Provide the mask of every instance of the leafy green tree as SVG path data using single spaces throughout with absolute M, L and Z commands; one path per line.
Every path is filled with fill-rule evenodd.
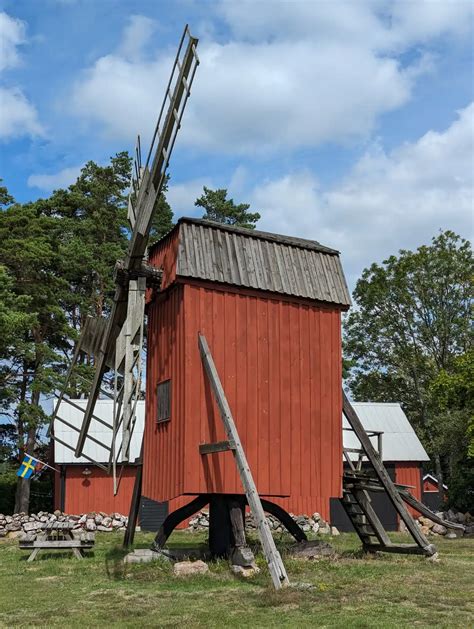
M 130 174 L 130 159 L 127 153 L 119 153 L 104 167 L 88 161 L 75 183 L 66 190 L 56 190 L 50 198 L 23 205 L 14 204 L 0 213 L 0 297 L 4 297 L 0 312 L 0 331 L 4 330 L 8 342 L 0 347 L 2 359 L 0 364 L 9 377 L 8 398 L 4 406 L 16 428 L 16 438 L 19 457 L 24 450 L 33 453 L 38 447 L 38 436 L 49 419 L 43 408 L 45 399 L 61 384 L 71 353 L 70 339 L 76 339 L 87 315 L 106 315 L 114 292 L 113 271 L 116 260 L 123 257 L 127 249 L 129 230 L 126 215 L 128 185 Z M 28 511 L 30 482 L 19 478 L 15 506 L 16 511 Z M 7 191 L 2 198 L 10 202 Z M 92 366 L 81 365 L 86 372 Z M 84 391 L 84 387 L 76 389 L 78 394 Z
M 31 301 L 28 296 L 16 294 L 14 288 L 15 281 L 5 266 L 0 266 L 0 409 L 7 411 L 12 401 L 15 397 L 16 385 L 19 366 L 17 362 L 17 356 L 22 349 L 25 337 L 35 320 L 35 315 L 30 312 L 29 306 Z
M 60 359 L 60 353 L 66 349 L 68 329 L 66 318 L 60 304 L 61 296 L 67 289 L 67 285 L 61 274 L 62 269 L 60 252 L 61 226 L 57 220 L 43 212 L 41 202 L 23 205 L 15 204 L 0 213 L 0 237 L 1 247 L 0 262 L 14 282 L 6 285 L 6 290 L 14 293 L 17 305 L 21 304 L 20 321 L 25 322 L 25 308 L 28 314 L 28 328 L 24 326 L 9 338 L 7 350 L 3 356 L 14 376 L 14 380 L 10 382 L 8 410 L 17 430 L 17 441 L 19 459 L 24 451 L 34 453 L 38 433 L 48 420 L 41 403 L 42 396 L 52 391 L 57 380 L 56 364 Z M 30 482 L 19 478 L 14 511 L 28 511 Z
M 254 229 L 257 221 L 262 217 L 257 212 L 253 213 L 248 212 L 250 204 L 235 204 L 233 199 L 227 199 L 227 189 L 221 189 L 213 190 L 203 186 L 204 193 L 195 201 L 195 206 L 202 207 L 205 211 L 203 219 L 243 228 Z
M 432 383 L 430 392 L 434 403 L 439 410 L 439 423 L 440 429 L 437 437 L 439 450 L 449 463 L 449 504 L 465 511 L 474 511 L 474 435 L 472 429 L 474 418 L 474 350 L 470 349 L 454 359 L 450 371 L 442 369 Z
M 166 195 L 168 189 L 169 179 L 169 175 L 167 175 L 162 190 L 155 207 L 155 212 L 152 223 L 152 227 L 150 232 L 149 245 L 151 245 L 166 235 L 174 226 L 172 209 L 167 200 Z
M 467 353 L 472 345 L 472 329 L 470 323 L 470 309 L 472 305 L 474 265 L 471 247 L 468 242 L 449 230 L 432 239 L 431 245 L 419 247 L 415 252 L 403 250 L 396 256 L 391 256 L 380 265 L 374 264 L 363 272 L 353 294 L 355 307 L 345 321 L 345 356 L 353 365 L 348 381 L 354 399 L 372 401 L 400 401 L 434 462 L 436 474 L 440 481 L 441 492 L 444 477 L 451 478 L 460 464 L 455 451 L 466 451 L 466 415 L 453 422 L 455 409 L 459 410 L 459 402 L 449 401 L 449 409 L 441 399 L 437 385 L 444 374 L 448 377 L 458 368 L 460 356 Z M 451 439 L 453 446 L 447 451 L 446 445 Z
M 14 202 L 14 198 L 8 193 L 8 189 L 5 186 L 1 185 L 4 179 L 0 178 L 0 208 L 2 207 L 6 207 Z
M 131 165 L 131 159 L 125 151 L 111 158 L 109 165 L 101 166 L 91 161 L 83 167 L 77 181 L 66 190 L 56 190 L 49 199 L 42 201 L 42 207 L 45 213 L 60 220 L 61 226 L 60 251 L 63 261 L 62 276 L 69 286 L 69 291 L 62 296 L 61 304 L 67 313 L 71 326 L 76 330 L 82 328 L 86 315 L 100 316 L 107 313 L 115 287 L 113 280 L 113 269 L 117 260 L 125 255 L 129 233 L 127 217 L 127 198 Z

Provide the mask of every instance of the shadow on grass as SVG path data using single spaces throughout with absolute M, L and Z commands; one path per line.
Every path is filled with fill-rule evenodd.
M 126 577 L 127 569 L 127 565 L 123 561 L 126 554 L 132 550 L 130 549 L 125 549 L 121 546 L 115 545 L 106 552 L 105 557 L 105 567 L 106 573 L 109 579 L 118 580 L 122 580 Z
M 37 562 L 45 560 L 58 560 L 73 559 L 79 561 L 90 559 L 94 559 L 96 554 L 92 551 L 85 551 L 81 560 L 76 557 L 72 551 L 65 550 L 55 551 L 47 551 L 43 550 L 37 554 L 35 558 L 30 564 L 32 565 Z M 20 562 L 28 562 L 29 557 L 32 553 L 26 553 L 20 557 Z

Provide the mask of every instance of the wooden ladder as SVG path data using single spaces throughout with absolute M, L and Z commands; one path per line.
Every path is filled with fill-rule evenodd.
M 351 469 L 343 475 L 343 496 L 341 500 L 343 506 L 366 550 L 420 554 L 430 556 L 436 554 L 436 547 L 427 540 L 406 508 L 399 490 L 390 477 L 383 463 L 380 454 L 376 451 L 355 410 L 343 390 L 343 412 L 360 443 L 364 454 L 373 468 L 372 476 L 352 465 L 350 458 L 346 457 Z M 371 504 L 369 493 L 375 487 L 386 494 L 415 542 L 414 544 L 393 544 Z
M 227 400 L 205 336 L 199 333 L 198 338 L 202 360 L 217 402 L 228 440 L 217 444 L 208 444 L 205 449 L 201 448 L 201 454 L 229 450 L 233 453 L 241 480 L 251 512 L 256 523 L 264 554 L 266 558 L 273 583 L 276 590 L 290 584 L 282 559 L 275 545 L 249 465 Z

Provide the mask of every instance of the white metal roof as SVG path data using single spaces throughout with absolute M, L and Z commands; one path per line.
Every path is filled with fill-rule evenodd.
M 368 403 L 352 402 L 354 407 L 366 431 L 382 431 L 382 446 L 383 460 L 387 462 L 402 461 L 429 461 L 428 456 L 401 407 L 399 403 Z M 131 463 L 139 457 L 144 428 L 145 410 L 145 401 L 139 401 L 137 407 L 137 419 L 131 442 L 130 457 Z M 84 457 L 76 458 L 71 450 L 56 441 L 55 446 L 55 463 L 91 463 Z M 108 450 L 86 439 L 84 453 L 96 462 L 107 463 L 109 455 Z M 71 424 L 80 428 L 83 415 L 79 410 L 66 403 L 61 403 L 59 415 Z M 58 438 L 75 448 L 78 433 L 58 421 L 55 425 L 55 433 Z M 110 446 L 112 436 L 111 431 L 97 421 L 91 421 L 90 433 L 100 441 Z M 112 424 L 113 400 L 97 400 L 94 414 Z M 360 448 L 359 441 L 353 432 L 344 429 L 343 434 L 344 447 Z M 72 401 L 81 408 L 86 409 L 87 400 L 81 399 Z M 343 428 L 350 428 L 347 420 L 343 416 Z M 377 437 L 371 437 L 372 444 L 377 448 Z M 358 458 L 355 454 L 352 458 Z
M 352 405 L 357 413 L 366 431 L 382 431 L 382 460 L 388 462 L 405 461 L 428 461 L 429 457 L 427 454 L 399 403 L 386 403 L 352 402 Z M 359 448 L 360 444 L 354 432 L 343 430 L 343 442 L 345 447 Z M 371 437 L 372 444 L 377 450 L 377 437 Z M 343 416 L 343 428 L 350 428 L 347 420 Z
M 60 464 L 69 463 L 82 463 L 91 464 L 90 460 L 84 457 L 75 458 L 74 451 L 77 441 L 78 433 L 71 428 L 56 420 L 54 426 L 55 436 L 72 446 L 73 450 L 55 441 L 55 462 Z M 140 400 L 137 404 L 137 410 L 135 427 L 132 435 L 129 460 L 133 462 L 139 457 L 144 428 L 145 408 L 145 402 Z M 62 402 L 59 409 L 58 416 L 80 429 L 82 423 L 83 413 L 66 402 Z M 107 463 L 109 459 L 109 451 L 89 439 L 85 440 L 84 453 L 93 460 L 102 463 Z M 112 431 L 92 418 L 89 433 L 101 442 L 110 447 L 112 440 Z M 94 414 L 108 423 L 112 425 L 113 413 L 113 400 L 105 400 L 99 399 L 96 403 Z M 87 403 L 87 399 L 71 400 L 76 405 L 85 410 Z M 121 443 L 117 435 L 117 446 Z

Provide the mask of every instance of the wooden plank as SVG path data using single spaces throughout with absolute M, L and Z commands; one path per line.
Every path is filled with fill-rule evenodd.
M 383 546 L 391 546 L 391 541 L 371 504 L 368 494 L 364 491 L 353 490 L 353 494 L 357 500 L 375 534 Z
M 205 337 L 199 333 L 198 338 L 199 346 L 203 362 L 213 390 L 226 431 L 229 440 L 235 442 L 235 449 L 233 453 L 236 460 L 243 487 L 253 516 L 256 523 L 262 545 L 274 586 L 278 589 L 289 584 L 288 577 L 280 555 L 275 545 L 245 454 L 236 427 L 234 420 L 221 383 Z
M 454 523 L 443 519 L 437 516 L 436 513 L 431 510 L 423 504 L 416 499 L 411 493 L 403 489 L 399 489 L 399 493 L 402 499 L 424 516 L 430 519 L 436 523 L 446 527 L 464 532 L 465 528 L 463 525 Z
M 93 541 L 85 541 L 69 539 L 70 540 L 38 540 L 34 541 L 32 545 L 28 545 L 31 547 L 41 549 L 61 549 L 84 548 L 91 548 L 95 545 Z
M 222 441 L 211 443 L 205 443 L 199 445 L 199 451 L 201 455 L 205 455 L 232 450 L 235 450 L 235 444 L 228 440 L 224 440 L 226 441 Z
M 388 546 L 382 546 L 375 544 L 364 544 L 365 550 L 372 551 L 387 552 L 392 553 L 413 554 L 417 554 L 431 556 L 432 553 L 428 552 L 417 544 L 392 544 Z

